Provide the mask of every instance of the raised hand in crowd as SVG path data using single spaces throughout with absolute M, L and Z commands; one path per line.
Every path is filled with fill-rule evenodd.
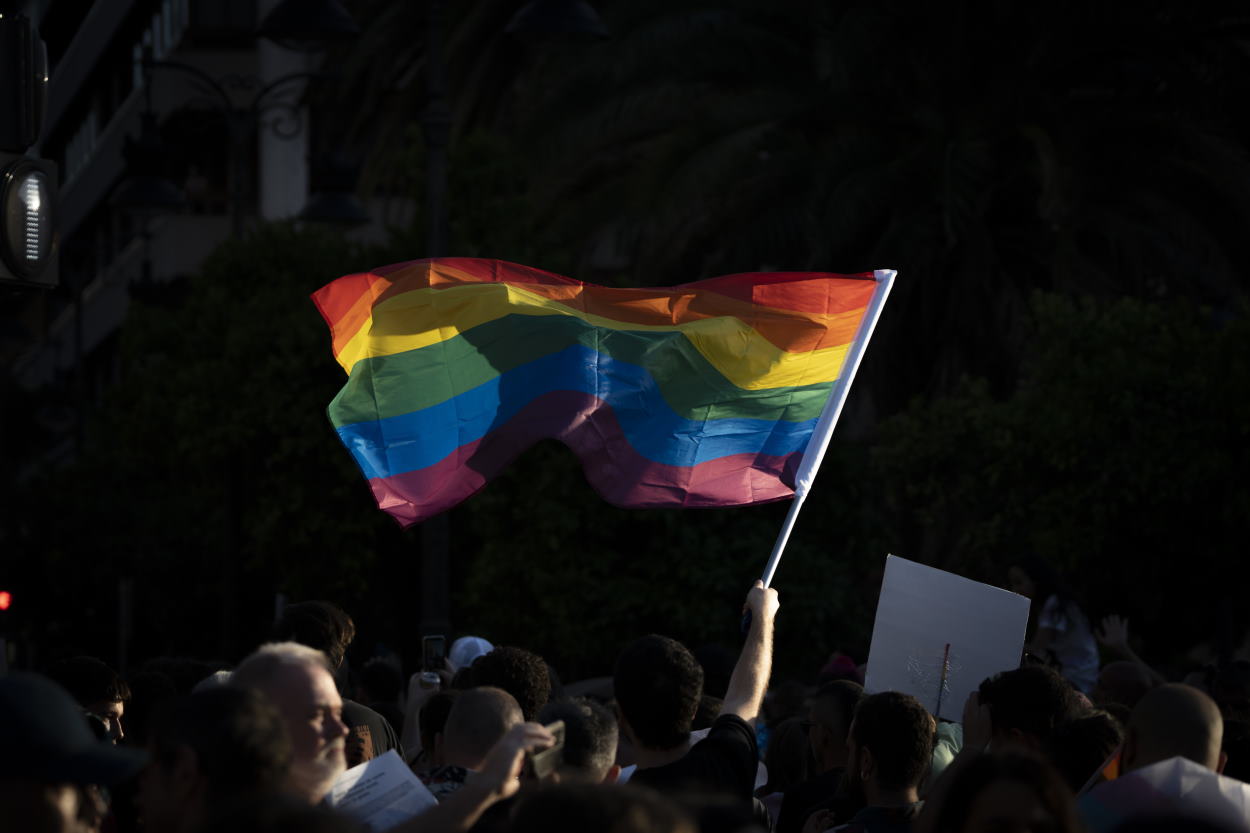
M 774 624 L 780 605 L 777 591 L 771 587 L 765 588 L 761 580 L 757 580 L 749 591 L 742 610 L 751 616 L 746 642 L 731 677 L 720 714 L 735 714 L 748 722 L 758 718 L 771 673 L 772 651 Z

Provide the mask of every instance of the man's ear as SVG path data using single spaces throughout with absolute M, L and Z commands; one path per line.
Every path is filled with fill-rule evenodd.
M 602 783 L 607 784 L 614 784 L 618 782 L 621 774 L 622 768 L 619 764 L 614 763 L 610 766 L 605 775 Z
M 861 746 L 859 750 L 859 774 L 861 781 L 867 783 L 875 770 L 875 761 L 871 749 L 865 746 Z
M 1217 774 L 1223 774 L 1225 768 L 1228 761 L 1228 756 L 1225 751 L 1221 750 L 1216 771 Z

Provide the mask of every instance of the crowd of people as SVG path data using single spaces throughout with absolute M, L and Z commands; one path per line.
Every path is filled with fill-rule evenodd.
M 1250 676 L 1236 663 L 1178 682 L 1168 682 L 1129 648 L 1125 623 L 1111 616 L 1096 630 L 1044 565 L 1014 567 L 1009 582 L 1034 600 L 1034 623 L 1021 665 L 988 678 L 967 698 L 961 723 L 937 719 L 910 693 L 863 690 L 863 667 L 838 656 L 812 685 L 771 681 L 774 623 L 781 605 L 776 591 L 757 582 L 745 597 L 747 633 L 728 673 L 672 638 L 647 634 L 617 656 L 612 677 L 566 685 L 536 652 L 471 636 L 455 640 L 441 667 L 421 669 L 406 681 L 395 661 L 378 657 L 349 675 L 345 658 L 355 632 L 351 617 L 330 602 L 312 601 L 286 606 L 267 641 L 230 669 L 191 659 L 155 659 L 124 679 L 95 657 L 72 657 L 35 672 L 0 675 L 0 830 L 93 833 L 229 831 L 352 831 L 366 827 L 335 804 L 331 791 L 347 769 L 394 752 L 429 791 L 428 808 L 391 828 L 406 833 L 529 831 L 859 833 L 1043 833 L 1250 830 L 1241 779 L 1250 779 Z

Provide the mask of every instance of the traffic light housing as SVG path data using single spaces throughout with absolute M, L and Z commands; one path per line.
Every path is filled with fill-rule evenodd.
M 56 216 L 57 172 L 53 162 L 24 156 L 24 151 L 38 141 L 42 127 L 48 84 L 47 50 L 28 17 L 21 15 L 0 14 L 0 282 L 50 287 L 58 283 L 58 271 Z

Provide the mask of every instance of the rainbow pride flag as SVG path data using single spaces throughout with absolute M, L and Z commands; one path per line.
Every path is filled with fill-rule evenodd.
M 379 505 L 404 525 L 415 524 L 472 496 L 526 448 L 547 437 L 560 440 L 580 456 L 588 482 L 608 501 L 622 507 L 733 506 L 783 499 L 793 494 L 795 472 L 878 286 L 872 274 L 784 273 L 736 274 L 673 287 L 621 289 L 590 284 L 495 259 L 440 258 L 409 262 L 342 277 L 312 295 L 331 330 L 333 353 L 349 377 L 327 410 L 333 425 L 368 480 Z

